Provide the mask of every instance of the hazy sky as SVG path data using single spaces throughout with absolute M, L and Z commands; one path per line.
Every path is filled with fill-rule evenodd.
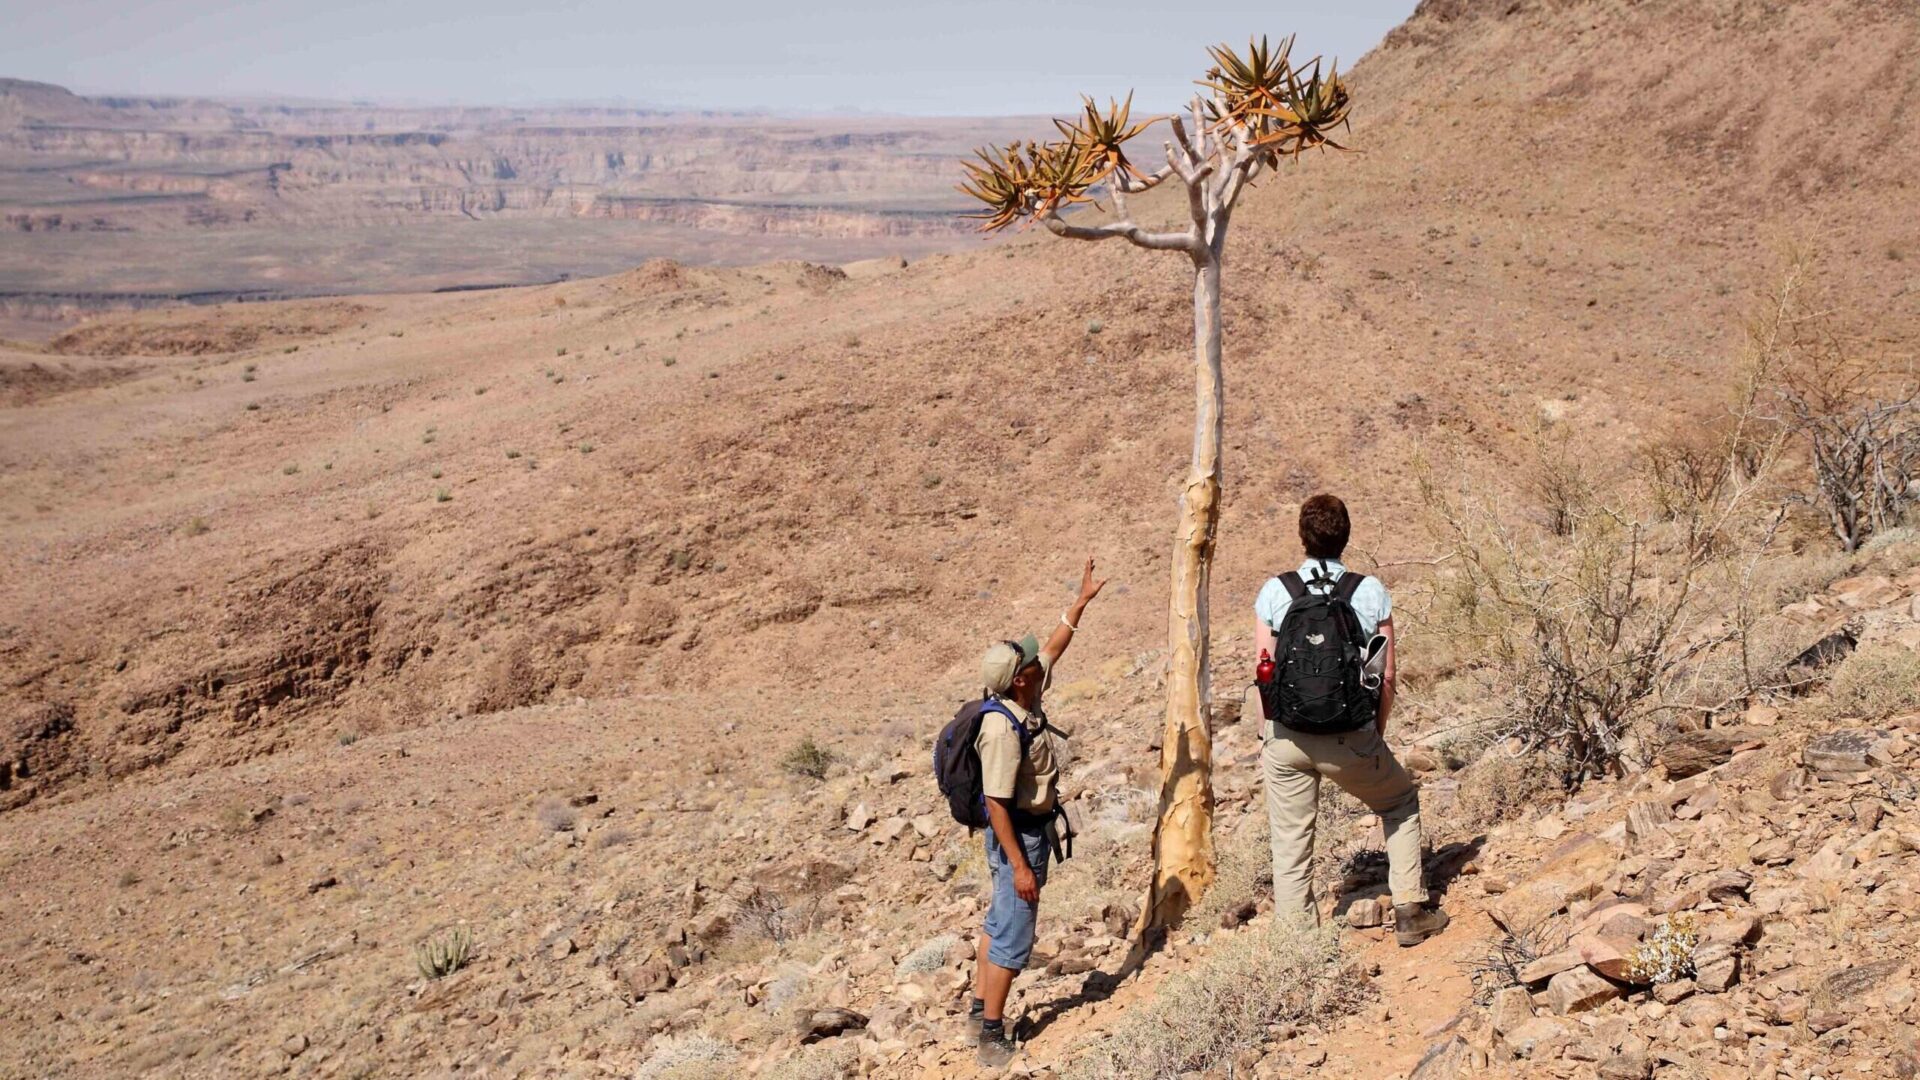
M 1260 33 L 1299 33 L 1297 55 L 1336 54 L 1346 67 L 1412 11 L 1416 0 L 1207 0 L 1192 2 L 995 0 L 950 5 L 878 0 L 684 0 L 558 0 L 544 4 L 512 0 L 0 0 L 0 75 L 59 83 L 79 91 L 465 102 L 620 100 L 679 106 L 956 114 L 1057 113 L 1073 109 L 1079 92 L 1120 93 L 1137 86 L 1142 103 L 1182 100 L 1205 65 L 1203 45 Z

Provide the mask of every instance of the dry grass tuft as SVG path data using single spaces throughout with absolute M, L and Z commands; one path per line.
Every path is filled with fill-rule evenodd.
M 1270 895 L 1273 887 L 1271 850 L 1263 815 L 1249 815 L 1235 831 L 1216 847 L 1216 879 L 1186 917 L 1188 924 L 1200 932 L 1209 931 L 1219 927 L 1223 916 Z
M 1897 645 L 1878 645 L 1859 649 L 1835 669 L 1829 691 L 1833 706 L 1845 715 L 1875 720 L 1920 709 L 1920 654 Z
M 736 1050 L 729 1045 L 705 1034 L 694 1034 L 685 1036 L 664 1038 L 635 1075 L 635 1080 L 730 1080 L 739 1074 Z
M 1150 1002 L 1132 1009 L 1106 1039 L 1064 1073 L 1073 1080 L 1166 1080 L 1227 1067 L 1240 1051 L 1263 1044 L 1270 1024 L 1320 1025 L 1351 1012 L 1372 996 L 1372 987 L 1356 968 L 1342 960 L 1336 929 L 1302 930 L 1282 925 L 1217 936 L 1212 951 L 1197 967 L 1166 979 Z
M 1535 803 L 1563 795 L 1564 764 L 1548 752 L 1512 753 L 1502 744 L 1487 748 L 1477 759 L 1459 772 L 1456 808 L 1449 825 L 1472 831 L 1517 819 Z

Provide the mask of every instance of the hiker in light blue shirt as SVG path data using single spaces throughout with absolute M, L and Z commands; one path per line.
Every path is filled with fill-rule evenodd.
M 1387 859 L 1396 941 L 1403 947 L 1416 946 L 1446 928 L 1449 920 L 1426 888 L 1423 873 L 1423 841 L 1418 785 L 1384 740 L 1396 688 L 1391 599 L 1378 579 L 1366 575 L 1356 585 L 1339 559 L 1349 540 L 1351 524 L 1345 504 L 1330 494 L 1318 494 L 1302 503 L 1299 534 L 1307 558 L 1298 571 L 1299 581 L 1277 577 L 1267 582 L 1256 599 L 1256 649 L 1277 661 L 1277 669 L 1262 667 L 1242 706 L 1262 717 L 1262 769 L 1272 850 L 1276 917 L 1318 925 L 1322 912 L 1313 892 L 1312 866 L 1322 779 L 1329 779 L 1380 816 Z M 1352 663 L 1357 647 L 1343 618 L 1336 625 L 1311 594 L 1341 596 L 1351 587 L 1349 601 L 1362 635 L 1385 638 L 1376 701 L 1312 688 L 1334 681 L 1324 649 L 1335 648 L 1334 661 Z M 1283 657 L 1276 640 L 1297 592 L 1301 605 Z
M 1391 617 L 1392 605 L 1388 591 L 1378 578 L 1369 576 L 1356 590 L 1351 603 L 1364 635 L 1371 636 Z M 1268 580 L 1257 596 L 1255 603 L 1256 617 L 1269 633 L 1278 628 L 1292 602 L 1278 575 Z M 1309 559 L 1300 565 L 1297 572 L 1311 590 L 1323 594 L 1331 592 L 1335 584 L 1347 569 L 1339 559 Z

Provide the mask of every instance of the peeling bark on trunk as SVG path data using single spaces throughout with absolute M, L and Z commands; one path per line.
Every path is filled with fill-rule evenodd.
M 1190 467 L 1182 492 L 1181 515 L 1173 549 L 1167 681 L 1168 699 L 1161 759 L 1162 787 L 1153 844 L 1155 876 L 1142 924 L 1147 928 L 1166 926 L 1180 918 L 1213 882 L 1215 866 L 1211 832 L 1213 812 L 1209 669 L 1209 583 L 1220 512 L 1223 387 L 1222 383 L 1220 259 L 1213 250 L 1195 253 L 1194 303 L 1196 394 L 1194 441 Z

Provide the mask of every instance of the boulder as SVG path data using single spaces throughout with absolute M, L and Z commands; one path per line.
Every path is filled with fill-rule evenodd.
M 1766 729 L 1737 726 L 1676 733 L 1661 747 L 1657 759 L 1665 767 L 1668 779 L 1679 779 L 1692 776 L 1724 763 L 1739 749 L 1764 744 L 1769 735 Z
M 1515 1030 L 1536 1015 L 1531 996 L 1524 987 L 1510 986 L 1497 991 L 1490 1002 L 1489 1016 L 1493 1029 L 1497 1034 L 1504 1035 Z
M 1673 819 L 1672 811 L 1664 800 L 1642 800 L 1630 805 L 1626 817 L 1627 835 L 1636 846 L 1643 846 L 1664 834 L 1662 826 Z
M 1764 924 L 1759 916 L 1750 912 L 1727 912 L 1708 922 L 1702 935 L 1702 942 L 1724 944 L 1732 946 L 1751 944 L 1761 936 Z
M 866 1029 L 869 1017 L 849 1009 L 838 1007 L 816 1010 L 803 1016 L 798 1025 L 801 1044 L 812 1044 L 852 1031 Z
M 1563 972 L 1582 966 L 1585 962 L 1578 950 L 1571 947 L 1537 958 L 1520 968 L 1516 976 L 1522 983 L 1530 985 L 1545 981 Z
M 1629 940 L 1610 939 L 1598 934 L 1587 934 L 1576 938 L 1573 944 L 1583 962 L 1593 971 L 1613 981 L 1625 983 L 1644 982 L 1631 974 L 1635 964 L 1634 959 L 1638 944 L 1637 939 Z
M 1709 993 L 1724 993 L 1738 981 L 1740 970 L 1740 955 L 1734 946 L 1719 942 L 1707 942 L 1698 946 L 1694 952 L 1695 983 L 1702 990 Z
M 1502 929 L 1512 932 L 1531 930 L 1562 910 L 1572 901 L 1592 898 L 1602 891 L 1603 883 L 1613 870 L 1617 857 L 1614 848 L 1589 833 L 1581 832 L 1570 836 L 1549 853 L 1538 870 L 1530 878 L 1507 891 L 1488 910 L 1489 915 Z
M 1908 963 L 1904 958 L 1893 958 L 1854 966 L 1830 973 L 1815 990 L 1814 1006 L 1826 1009 L 1837 1009 L 1891 980 Z
M 1626 1051 L 1612 1056 L 1599 1063 L 1597 1071 L 1602 1080 L 1648 1080 L 1653 1072 L 1653 1061 L 1646 1053 L 1637 1051 Z
M 1519 1025 L 1516 1029 L 1504 1035 L 1504 1041 L 1518 1058 L 1543 1060 L 1552 1058 L 1558 1046 L 1563 1045 L 1571 1040 L 1572 1032 L 1568 1022 L 1551 1016 L 1536 1016 Z
M 1696 985 L 1692 979 L 1679 979 L 1674 981 L 1655 985 L 1653 991 L 1654 1000 L 1663 1005 L 1674 1005 L 1692 996 L 1698 990 Z
M 1822 733 L 1809 740 L 1802 752 L 1802 763 L 1819 774 L 1849 774 L 1870 770 L 1875 764 L 1871 759 L 1872 751 L 1890 739 L 1890 733 L 1883 729 L 1867 728 L 1849 728 Z
M 1707 897 L 1715 902 L 1724 904 L 1746 899 L 1753 883 L 1752 875 L 1743 870 L 1733 869 L 1724 869 L 1709 876 L 1701 885 Z
M 1547 1003 L 1554 1013 L 1561 1016 L 1586 1011 L 1625 995 L 1625 988 L 1583 966 L 1555 974 L 1546 991 Z
M 1769 786 L 1769 792 L 1777 801 L 1792 801 L 1816 783 L 1816 778 L 1811 770 L 1800 766 L 1783 770 L 1774 777 Z
M 1804 674 L 1820 670 L 1835 663 L 1851 654 L 1857 648 L 1858 640 L 1850 628 L 1842 627 L 1814 643 L 1788 663 L 1787 668 Z
M 621 973 L 621 981 L 637 1001 L 651 994 L 666 991 L 673 986 L 673 969 L 664 959 L 655 958 L 626 969 Z
M 1459 1036 L 1451 1036 L 1429 1046 L 1407 1080 L 1454 1080 L 1466 1074 L 1475 1063 L 1473 1048 Z
M 862 832 L 874 821 L 874 815 L 863 801 L 848 809 L 845 818 L 845 827 L 849 830 L 855 832 Z
M 1383 925 L 1391 911 L 1391 903 L 1376 897 L 1364 897 L 1352 901 L 1347 910 L 1347 923 L 1351 928 L 1362 929 L 1377 927 Z

